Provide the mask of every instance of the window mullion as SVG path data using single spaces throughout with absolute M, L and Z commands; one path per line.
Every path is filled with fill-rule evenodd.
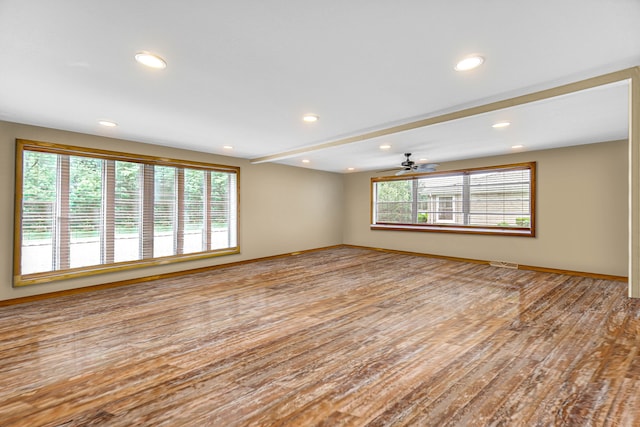
M 140 240 L 142 256 L 143 259 L 148 259 L 153 258 L 154 214 L 154 165 L 144 164 L 143 167 L 143 182 L 142 213 L 142 237 Z
M 204 178 L 204 184 L 203 211 L 204 230 L 203 235 L 203 249 L 204 251 L 208 250 L 212 247 L 211 242 L 212 244 L 212 215 L 211 202 L 212 198 L 211 171 L 205 171 Z
M 176 170 L 175 179 L 176 193 L 174 213 L 174 224 L 176 224 L 174 228 L 174 254 L 184 254 L 185 223 L 185 172 L 184 168 L 177 168 Z
M 57 160 L 57 190 L 56 205 L 57 209 L 56 222 L 56 231 L 54 241 L 54 270 L 61 270 L 70 268 L 70 242 L 69 219 L 70 203 L 69 205 L 70 185 L 70 160 L 68 155 L 58 155 Z
M 227 215 L 225 221 L 226 219 L 227 233 L 227 246 L 230 247 L 238 243 L 234 241 L 236 234 L 236 226 L 234 222 L 237 221 L 237 215 L 236 204 L 232 205 L 232 193 L 237 197 L 236 189 L 233 187 L 237 185 L 236 179 L 227 179 L 226 200 L 226 211 Z M 232 221 L 233 217 L 234 221 Z
M 103 176 L 102 180 L 103 190 L 102 216 L 101 239 L 101 263 L 114 263 L 115 229 L 115 174 L 115 161 L 111 160 L 103 160 Z
M 412 187 L 411 210 L 411 223 L 415 225 L 418 221 L 418 179 L 412 179 Z
M 462 200 L 463 222 L 464 225 L 469 225 L 470 223 L 470 177 L 469 173 L 464 173 L 463 177 Z

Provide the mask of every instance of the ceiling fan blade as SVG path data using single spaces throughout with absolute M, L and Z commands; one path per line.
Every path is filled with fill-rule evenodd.
M 418 164 L 416 168 L 417 171 L 424 172 L 434 172 L 439 164 L 432 163 L 429 163 L 425 164 Z

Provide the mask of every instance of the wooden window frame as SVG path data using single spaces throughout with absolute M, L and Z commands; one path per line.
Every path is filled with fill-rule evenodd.
M 397 176 L 371 177 L 370 196 L 370 229 L 377 230 L 410 231 L 490 235 L 536 237 L 536 186 L 537 182 L 536 171 L 536 162 L 525 162 L 521 163 L 484 167 L 472 168 L 448 171 L 407 174 Z M 523 170 L 530 169 L 529 198 L 530 223 L 528 228 L 499 226 L 486 226 L 451 224 L 422 224 L 417 222 L 409 223 L 376 222 L 376 183 L 392 181 L 416 181 L 427 176 L 431 177 L 440 176 L 462 176 L 465 181 L 463 188 L 463 200 L 458 202 L 454 201 L 454 217 L 457 203 L 462 205 L 464 210 L 469 204 L 468 177 L 474 174 L 495 171 Z M 414 184 L 414 194 L 416 185 Z
M 239 201 L 240 171 L 239 167 L 118 152 L 28 140 L 16 139 L 14 235 L 14 266 L 13 286 L 21 286 L 104 273 L 228 255 L 240 253 L 239 241 L 240 199 Z M 22 274 L 22 263 L 23 166 L 25 151 L 63 155 L 57 158 L 68 162 L 69 156 L 76 156 L 103 160 L 104 165 L 102 178 L 103 196 L 100 257 L 101 264 L 84 267 L 71 268 L 67 265 L 59 265 L 61 259 L 68 261 L 69 242 L 61 244 L 60 239 L 68 239 L 68 222 L 62 214 L 62 219 L 56 222 L 53 239 L 54 260 L 51 271 Z M 235 236 L 228 236 L 228 247 L 184 254 L 182 248 L 183 239 L 177 235 L 183 226 L 177 227 L 175 242 L 178 246 L 174 256 L 153 257 L 153 178 L 153 167 L 158 165 L 180 168 L 198 169 L 205 171 L 205 186 L 208 191 L 212 186 L 206 179 L 210 179 L 212 172 L 221 172 L 235 176 L 236 180 L 229 179 L 230 184 L 235 181 L 235 188 L 229 188 L 230 193 L 229 206 L 230 220 L 228 233 Z M 113 189 L 114 183 L 107 178 L 115 176 L 114 160 L 141 164 L 141 179 L 148 183 L 142 186 L 140 237 L 140 251 L 141 259 L 121 262 L 113 262 L 113 246 L 109 248 L 104 244 L 114 233 L 114 227 L 106 224 L 114 224 L 114 201 L 112 191 L 105 191 L 106 187 Z M 58 174 L 56 188 L 64 191 L 58 191 L 58 208 L 68 209 L 69 199 L 69 168 L 58 168 L 62 173 Z M 211 230 L 212 222 L 210 208 L 206 207 L 205 227 L 203 241 L 206 249 L 211 247 Z M 179 184 L 185 180 L 181 175 L 176 180 L 178 195 L 177 205 L 181 211 L 184 193 Z M 211 196 L 209 191 L 205 198 L 207 207 Z M 59 256 L 66 250 L 67 256 Z

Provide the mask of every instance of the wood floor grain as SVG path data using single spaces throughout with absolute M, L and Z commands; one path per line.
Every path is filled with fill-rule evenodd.
M 499 426 L 640 426 L 640 301 L 627 299 L 625 283 L 545 273 L 504 269 L 482 265 L 343 247 L 164 280 L 0 308 L 0 426 Z

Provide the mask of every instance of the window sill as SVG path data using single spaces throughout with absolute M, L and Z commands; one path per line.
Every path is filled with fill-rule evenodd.
M 419 225 L 397 224 L 371 224 L 369 229 L 374 230 L 408 231 L 449 233 L 466 234 L 495 235 L 506 236 L 535 237 L 535 229 L 504 228 L 492 227 L 470 227 L 458 226 L 436 225 Z
M 240 253 L 240 247 L 234 247 L 230 248 L 220 249 L 210 251 L 190 254 L 183 254 L 150 259 L 82 267 L 71 269 L 53 271 L 14 276 L 13 287 L 20 287 L 28 285 L 39 284 L 99 274 L 116 272 L 139 268 L 150 267 L 180 262 L 197 260 L 221 256 L 231 255 Z

